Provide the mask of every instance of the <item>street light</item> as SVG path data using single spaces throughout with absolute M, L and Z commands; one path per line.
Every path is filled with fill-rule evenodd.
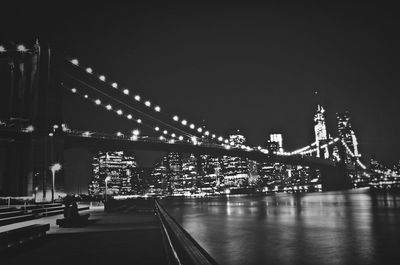
M 34 189 L 34 201 L 36 204 L 37 193 L 39 188 L 36 186 Z
M 112 180 L 111 179 L 110 175 L 109 177 L 108 175 L 105 179 L 105 203 L 107 200 L 108 186 L 108 181 Z
M 53 164 L 50 168 L 50 169 L 52 173 L 52 202 L 54 202 L 54 198 L 55 184 L 55 173 L 60 170 L 61 170 L 61 164 L 57 163 Z

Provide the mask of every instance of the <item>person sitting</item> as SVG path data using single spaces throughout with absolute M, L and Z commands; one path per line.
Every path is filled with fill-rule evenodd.
M 62 219 L 57 219 L 56 222 L 60 227 L 67 227 L 80 226 L 84 225 L 88 222 L 89 214 L 81 215 L 80 214 L 79 215 L 77 202 L 76 202 L 74 197 L 67 195 L 64 200 L 65 207 L 64 212 L 64 218 Z

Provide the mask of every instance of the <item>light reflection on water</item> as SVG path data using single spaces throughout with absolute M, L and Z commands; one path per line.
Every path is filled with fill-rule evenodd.
M 352 190 L 354 191 L 301 194 L 279 194 L 274 196 L 256 197 L 204 198 L 180 199 L 174 198 L 166 199 L 162 202 L 173 217 L 221 264 L 361 264 L 400 264 L 400 194 L 373 194 L 366 190 Z

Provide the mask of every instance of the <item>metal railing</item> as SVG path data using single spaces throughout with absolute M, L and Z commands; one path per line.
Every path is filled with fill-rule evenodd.
M 169 264 L 172 265 L 219 265 L 196 241 L 192 238 L 190 234 L 185 231 L 165 210 L 159 203 L 156 199 L 155 201 L 155 210 L 160 222 L 161 229 L 168 258 Z

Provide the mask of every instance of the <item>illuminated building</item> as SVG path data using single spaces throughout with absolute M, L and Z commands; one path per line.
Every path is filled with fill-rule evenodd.
M 164 157 L 160 162 L 156 164 L 150 175 L 151 175 L 152 183 L 153 183 L 149 188 L 148 193 L 152 195 L 161 195 L 167 193 L 168 184 L 167 177 L 167 157 Z
M 105 179 L 110 176 L 110 180 L 108 182 L 108 190 L 107 188 L 109 194 L 118 195 L 131 194 L 132 190 L 132 186 L 131 181 L 133 171 L 137 166 L 134 156 L 128 155 L 124 155 L 124 152 L 120 151 L 116 152 L 100 152 L 94 157 L 92 162 L 93 170 L 92 180 L 89 186 L 89 194 L 94 195 L 101 195 L 105 193 Z
M 154 183 L 151 178 L 150 175 L 153 170 L 153 168 L 142 168 L 136 167 L 131 170 L 131 174 L 132 174 L 131 180 L 132 194 L 135 194 L 144 195 L 150 188 L 152 185 L 154 188 Z
M 215 189 L 220 186 L 221 176 L 220 177 L 221 171 L 221 163 L 219 158 L 208 155 L 201 155 L 200 160 L 198 173 L 200 182 L 198 186 L 199 192 L 204 192 L 210 194 L 214 193 Z
M 222 173 L 224 177 L 223 181 L 222 186 L 229 187 L 244 187 L 248 185 L 248 159 L 241 158 L 237 157 L 223 156 L 221 160 L 221 167 Z M 237 131 L 238 132 L 229 136 L 230 142 L 231 145 L 237 147 L 242 146 L 246 141 L 245 137 Z
M 268 152 L 273 153 L 277 153 L 279 150 L 279 143 L 274 141 L 268 140 L 266 144 L 266 145 Z
M 151 177 L 154 184 L 150 188 L 149 193 L 160 194 L 173 194 L 175 189 L 180 189 L 181 185 L 182 171 L 182 159 L 180 154 L 175 152 L 170 152 L 157 164 L 151 173 Z
M 280 134 L 274 133 L 269 135 L 270 137 L 268 142 L 270 146 L 272 143 L 276 143 L 277 145 L 278 146 L 273 148 L 275 149 L 276 148 L 275 152 L 283 152 L 283 139 L 282 134 Z M 272 147 L 270 147 L 271 149 L 272 151 Z
M 198 184 L 197 160 L 195 156 L 192 153 L 189 158 L 183 160 L 182 165 L 182 173 L 180 181 L 176 186 L 175 192 L 184 195 L 189 195 L 195 192 L 196 191 L 196 187 Z
M 176 188 L 177 185 L 179 185 L 182 174 L 182 159 L 180 154 L 175 152 L 171 152 L 167 154 L 167 179 L 169 184 L 168 189 L 168 193 L 173 193 Z
M 239 134 L 239 129 L 236 134 L 229 135 L 229 142 L 231 146 L 238 147 L 242 146 L 245 142 L 246 140 L 244 136 L 245 135 Z
M 329 158 L 329 151 L 327 146 L 322 150 L 320 149 L 322 145 L 326 143 L 328 139 L 327 129 L 326 128 L 325 117 L 324 112 L 325 114 L 325 109 L 320 105 L 318 105 L 316 115 L 315 113 L 314 119 L 314 123 L 315 141 L 317 145 L 317 157 L 321 157 L 321 150 L 323 153 L 324 158 Z

